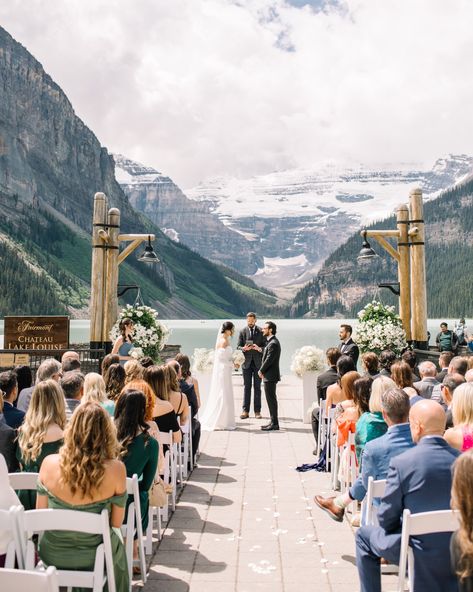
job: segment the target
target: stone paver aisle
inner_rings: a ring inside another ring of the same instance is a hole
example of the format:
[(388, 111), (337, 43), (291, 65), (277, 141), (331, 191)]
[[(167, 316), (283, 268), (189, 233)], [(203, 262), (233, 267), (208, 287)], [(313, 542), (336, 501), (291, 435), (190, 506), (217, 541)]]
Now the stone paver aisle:
[[(237, 431), (203, 433), (200, 460), (182, 493), (176, 510), (152, 559), (149, 579), (143, 592), (202, 592), (251, 592), (255, 591), (288, 592), (302, 592), (306, 590), (347, 592), (359, 589), (355, 564), (353, 532), (348, 522), (336, 523), (314, 506), (312, 499), (315, 493), (329, 493), (329, 476), (312, 471), (300, 475), (293, 469), (297, 464), (313, 461), (312, 451), (314, 446), (310, 426), (301, 422), (301, 383), (294, 378), (287, 376), (278, 388), (282, 431), (266, 433), (259, 429), (267, 420), (237, 420)], [(242, 377), (235, 377), (236, 415), (240, 414)]]

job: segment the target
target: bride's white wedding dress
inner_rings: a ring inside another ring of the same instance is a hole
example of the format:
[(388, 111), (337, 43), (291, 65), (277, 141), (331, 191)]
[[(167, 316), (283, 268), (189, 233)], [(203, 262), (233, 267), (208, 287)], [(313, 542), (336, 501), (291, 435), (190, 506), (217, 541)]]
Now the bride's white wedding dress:
[(232, 357), (232, 347), (229, 345), (224, 348), (216, 348), (210, 390), (205, 409), (200, 419), (202, 430), (206, 431), (221, 430), (234, 430), (236, 426), (235, 421), (234, 398), (233, 394), (232, 375), (233, 364)]

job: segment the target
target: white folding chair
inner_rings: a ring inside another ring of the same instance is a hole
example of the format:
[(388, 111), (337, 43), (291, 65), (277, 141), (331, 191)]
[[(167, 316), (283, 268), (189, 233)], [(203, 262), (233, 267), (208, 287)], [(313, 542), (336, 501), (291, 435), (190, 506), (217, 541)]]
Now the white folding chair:
[[(145, 551), (148, 556), (152, 553), (153, 533), (154, 519), (156, 516), (157, 522), (157, 528), (158, 540), (161, 540), (162, 532), (161, 513), (165, 511), (167, 512), (167, 501), (166, 504), (166, 508), (162, 508), (149, 505), (148, 514), (148, 525), (146, 533), (145, 546)], [(168, 466), (169, 462), (166, 456), (171, 454), (167, 450), (165, 457), (166, 468)], [(157, 476), (159, 476), (159, 466), (156, 471)]]
[(384, 496), (386, 485), (386, 479), (375, 480), (371, 475), (368, 479), (368, 486), (367, 493), (363, 502), (362, 519), (362, 525), (378, 525), (377, 512), (373, 502), (375, 498), (380, 498)]
[(50, 565), (45, 572), (19, 570), (13, 569), (0, 569), (0, 590), (10, 592), (59, 592), (59, 587), (56, 568)]
[(10, 486), (15, 490), (29, 490), (36, 491), (39, 474), (40, 473), (18, 472), (13, 473), (9, 473), (9, 478)]
[[(450, 509), (413, 514), (406, 508), (403, 513), (400, 556), (399, 566), (398, 587), (398, 592), (404, 592), (406, 565), (407, 563), (409, 586), (410, 592), (415, 592), (414, 587), (414, 569), (415, 569), (413, 552), (409, 545), (409, 540), (410, 536), (415, 536), (455, 531), (459, 526), (458, 512)], [(447, 557), (445, 561), (450, 561)]]
[(319, 415), (318, 430), (316, 450), (316, 454), (317, 458), (319, 457), (326, 439), (327, 434), (326, 427), (326, 423), (327, 419), (325, 411), (326, 401), (322, 398), (319, 403)]
[(101, 592), (106, 582), (109, 592), (116, 592), (115, 578), (113, 566), (113, 559), (110, 534), (109, 513), (105, 508), (99, 515), (82, 511), (53, 509), (42, 509), (44, 510), (19, 511), (18, 516), (18, 522), (25, 568), (28, 570), (43, 569), (42, 563), (36, 564), (35, 547), (32, 539), (33, 535), (49, 531), (64, 531), (100, 535), (103, 542), (97, 546), (93, 571), (79, 571), (58, 569), (57, 574), (59, 586), (69, 587), (92, 588), (93, 592)]
[[(16, 558), (21, 569), (22, 567), (22, 556), (17, 527), (17, 512), (20, 507), (13, 506), (8, 510), (0, 510), (0, 531), (5, 538), (8, 538), (8, 543), (6, 551), (5, 568), (9, 568), (14, 569)], [(7, 590), (9, 588), (0, 588), (3, 590)]]
[(179, 457), (182, 475), (181, 476), (181, 480), (183, 476), (187, 481), (189, 474), (188, 463), (193, 471), (193, 462), (192, 439), (192, 425), (190, 417), (189, 419), (185, 424), (181, 425), (181, 429), (183, 436), (183, 440), (179, 446), (178, 444)]
[(122, 525), (121, 530), (123, 536), (126, 540), (125, 548), (130, 579), (130, 592), (132, 587), (133, 565), (133, 545), (135, 532), (137, 534), (139, 558), (141, 573), (141, 578), (145, 584), (147, 579), (146, 566), (146, 562), (144, 546), (144, 541), (141, 518), (141, 510), (139, 492), (139, 484), (138, 477), (135, 473), (132, 478), (126, 478), (127, 494), (134, 497), (128, 508), (127, 521)]

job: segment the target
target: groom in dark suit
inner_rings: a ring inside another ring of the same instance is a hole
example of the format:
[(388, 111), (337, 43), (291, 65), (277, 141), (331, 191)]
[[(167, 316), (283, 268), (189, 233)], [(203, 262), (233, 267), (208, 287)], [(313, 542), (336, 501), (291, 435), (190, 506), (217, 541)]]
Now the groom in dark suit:
[(261, 427), (262, 430), (267, 431), (279, 430), (278, 415), (278, 406), (276, 392), (276, 388), (277, 384), (280, 380), (280, 374), (279, 363), (281, 352), (280, 344), (276, 336), (276, 324), (271, 321), (267, 321), (262, 330), (264, 336), (267, 340), (267, 344), (264, 350), (262, 362), (259, 374), (264, 383), (265, 394), (270, 414), (271, 420), (269, 424)]
[(250, 311), (247, 315), (247, 326), (240, 331), (237, 347), (245, 354), (245, 360), (242, 366), (242, 370), (244, 382), (244, 398), (241, 419), (248, 419), (251, 402), (251, 395), (252, 383), (254, 387), (254, 409), (256, 418), (261, 420), (261, 379), (258, 374), (261, 366), (263, 351), (266, 341), (261, 330), (256, 324), (256, 314)]

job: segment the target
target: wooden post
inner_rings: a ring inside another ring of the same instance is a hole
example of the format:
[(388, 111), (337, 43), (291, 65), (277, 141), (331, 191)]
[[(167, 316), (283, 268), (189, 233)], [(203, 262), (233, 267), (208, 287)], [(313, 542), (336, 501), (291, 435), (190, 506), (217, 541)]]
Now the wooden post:
[(120, 211), (116, 208), (111, 208), (108, 213), (107, 226), (108, 224), (108, 241), (106, 245), (106, 269), (105, 292), (105, 297), (104, 320), (102, 332), (102, 339), (106, 352), (109, 353), (112, 349), (112, 343), (109, 334), (118, 316), (118, 298), (117, 294), (118, 278), (118, 263), (119, 243), (120, 219)]
[(105, 285), (105, 264), (106, 254), (100, 234), (104, 229), (106, 221), (107, 199), (104, 193), (95, 193), (94, 200), (93, 227), (92, 236), (92, 260), (91, 283), (90, 322), (90, 345), (91, 349), (102, 348), (103, 320)]
[(399, 310), (408, 343), (412, 340), (411, 333), (411, 297), (409, 268), (410, 264), (409, 242), (408, 229), (409, 211), (407, 205), (403, 204), (397, 208), (397, 227), (399, 232), (398, 243), (398, 251), (399, 255), (398, 264), (398, 277), (400, 289), (399, 304)]
[(409, 236), (411, 240), (411, 297), (412, 319), (412, 336), (414, 348), (428, 350), (427, 323), (426, 271), (425, 268), (425, 234), (423, 214), (423, 205), (422, 192), (419, 188), (411, 190), (409, 198), (410, 222)]

